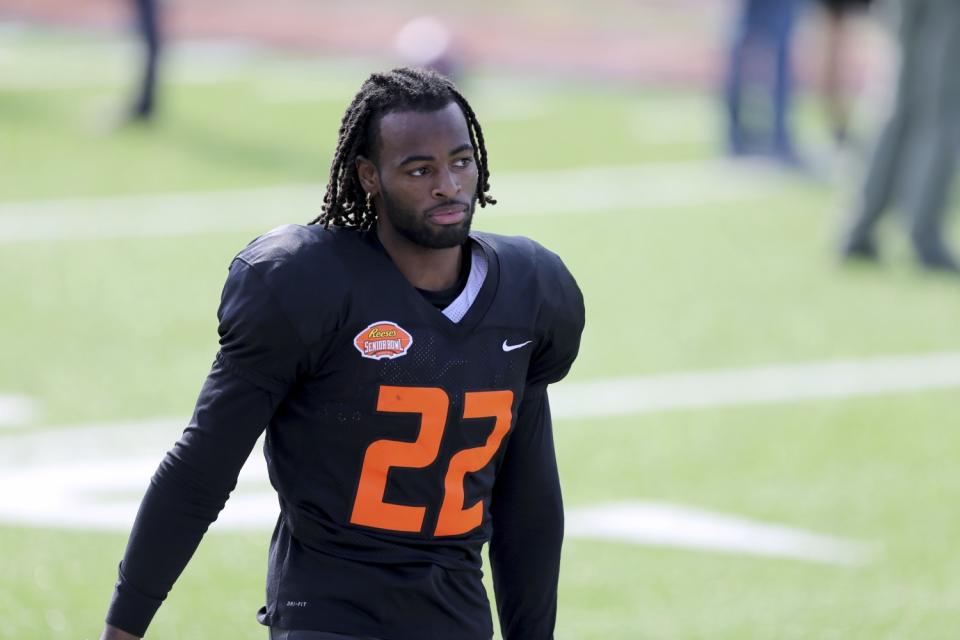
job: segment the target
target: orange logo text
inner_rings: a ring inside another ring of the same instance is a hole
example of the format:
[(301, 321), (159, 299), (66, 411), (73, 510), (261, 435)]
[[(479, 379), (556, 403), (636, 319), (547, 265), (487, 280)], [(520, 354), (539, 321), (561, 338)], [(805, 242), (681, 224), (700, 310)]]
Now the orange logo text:
[(362, 357), (376, 360), (397, 358), (406, 354), (413, 343), (413, 338), (411, 334), (395, 323), (388, 321), (380, 321), (371, 324), (357, 334), (354, 340), (354, 346), (360, 353)]

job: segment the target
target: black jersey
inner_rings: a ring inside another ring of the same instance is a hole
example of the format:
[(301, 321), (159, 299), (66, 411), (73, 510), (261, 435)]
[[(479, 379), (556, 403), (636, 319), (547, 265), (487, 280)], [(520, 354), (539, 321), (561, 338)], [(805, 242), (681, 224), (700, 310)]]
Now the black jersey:
[(562, 511), (545, 385), (563, 378), (576, 356), (584, 320), (583, 300), (577, 285), (558, 257), (530, 240), (475, 232), (471, 237), (485, 259), (487, 272), (468, 310), (458, 322), (451, 321), (405, 279), (370, 232), (287, 225), (254, 241), (233, 260), (219, 311), (221, 347), (185, 434), (161, 464), (141, 507), (123, 563), (107, 622), (140, 635), (231, 491), (240, 468), (263, 429), (268, 428), (264, 455), (282, 507), (270, 548), (266, 605), (257, 617), (274, 628), (327, 631), (390, 640), (487, 640), (492, 636), (489, 603), (481, 581), (481, 547), (488, 540), (503, 634), (507, 640), (551, 638), (554, 626)]

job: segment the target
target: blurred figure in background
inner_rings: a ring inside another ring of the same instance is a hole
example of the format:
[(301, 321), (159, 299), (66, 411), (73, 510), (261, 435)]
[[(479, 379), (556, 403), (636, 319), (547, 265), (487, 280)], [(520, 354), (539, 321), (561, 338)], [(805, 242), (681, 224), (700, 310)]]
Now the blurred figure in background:
[(463, 65), (460, 57), (454, 49), (452, 31), (444, 22), (434, 16), (422, 16), (413, 19), (404, 24), (394, 37), (394, 47), (405, 65), (434, 71), (455, 81), (462, 79)]
[(960, 140), (960, 0), (898, 0), (900, 63), (893, 109), (882, 130), (842, 241), (841, 251), (844, 258), (878, 259), (873, 228), (895, 199), (904, 210), (911, 240), (918, 262), (926, 268), (960, 273), (960, 266), (945, 244), (942, 233)]
[(844, 89), (845, 83), (844, 70), (846, 66), (846, 53), (849, 42), (848, 33), (850, 20), (855, 14), (868, 8), (873, 0), (819, 0), (826, 17), (823, 80), (827, 116), (833, 137), (838, 146), (846, 144), (849, 137), (849, 103)]
[(728, 118), (728, 150), (732, 155), (767, 154), (790, 165), (799, 163), (789, 122), (793, 85), (793, 76), (791, 66), (791, 44), (799, 9), (806, 0), (742, 0), (732, 37), (725, 93)]
[(134, 6), (137, 31), (143, 47), (143, 58), (142, 71), (136, 94), (125, 115), (125, 120), (132, 123), (146, 122), (154, 118), (156, 102), (157, 71), (162, 43), (162, 38), (158, 8), (158, 0), (130, 0)]

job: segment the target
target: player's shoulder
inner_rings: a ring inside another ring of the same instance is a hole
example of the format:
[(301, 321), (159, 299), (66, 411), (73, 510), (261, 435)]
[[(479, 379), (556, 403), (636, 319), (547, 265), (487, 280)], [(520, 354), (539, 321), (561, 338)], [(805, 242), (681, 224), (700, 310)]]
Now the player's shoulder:
[(473, 232), (473, 237), (493, 250), (500, 264), (501, 271), (513, 280), (530, 280), (529, 284), (544, 286), (551, 289), (557, 285), (576, 287), (575, 279), (559, 255), (534, 240), (524, 236), (509, 236), (484, 232)]
[(232, 304), (242, 306), (265, 304), (278, 309), (306, 336), (327, 328), (328, 322), (319, 319), (335, 320), (350, 292), (351, 284), (350, 263), (359, 255), (369, 250), (357, 231), (337, 228), (326, 229), (319, 225), (291, 225), (276, 228), (256, 238), (238, 253), (232, 262), (225, 291), (229, 292)]
[(538, 242), (525, 236), (510, 236), (482, 231), (473, 231), (470, 236), (493, 248), (501, 256), (508, 259), (525, 260), (534, 260), (538, 254), (547, 250)]
[(585, 309), (583, 295), (573, 276), (559, 256), (534, 240), (524, 237), (481, 233), (474, 236), (478, 241), (487, 245), (495, 252), (500, 266), (500, 290), (512, 301), (510, 313), (525, 315), (525, 320), (531, 320), (537, 340), (537, 345), (528, 375), (528, 384), (548, 384), (560, 380), (567, 372), (576, 357), (585, 323)]
[(319, 225), (288, 224), (273, 229), (254, 239), (236, 255), (236, 259), (262, 270), (295, 268), (305, 263), (311, 263), (336, 260), (337, 245), (348, 241), (353, 232), (336, 229), (327, 229)]
[(312, 287), (321, 282), (327, 287), (335, 285), (345, 279), (349, 271), (347, 264), (350, 256), (364, 251), (365, 244), (360, 240), (360, 233), (351, 229), (325, 228), (320, 225), (303, 225), (289, 224), (274, 229), (254, 239), (236, 255), (233, 262), (242, 262), (256, 272), (271, 289), (297, 288), (308, 283)]

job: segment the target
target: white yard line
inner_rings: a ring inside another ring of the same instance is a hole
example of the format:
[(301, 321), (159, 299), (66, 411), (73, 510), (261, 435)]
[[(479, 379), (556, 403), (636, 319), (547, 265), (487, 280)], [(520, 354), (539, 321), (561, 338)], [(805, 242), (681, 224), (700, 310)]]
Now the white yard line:
[[(91, 198), (73, 198), (0, 203), (0, 244), (69, 239), (172, 236), (220, 233), (224, 230), (261, 232), (288, 222), (305, 222), (319, 212), (324, 187), (317, 185), (291, 185), (254, 189)], [(745, 201), (769, 196), (782, 186), (778, 180), (756, 180), (756, 172), (721, 161), (598, 167), (494, 174), (492, 191), (501, 204), (477, 211), (479, 219), (494, 216), (582, 214), (660, 210), (669, 208)]]
[(20, 431), (12, 430), (0, 433), (0, 470), (48, 464), (67, 464), (73, 461), (79, 461), (118, 458), (126, 456), (151, 455), (159, 462), (159, 455), (171, 447), (179, 437), (187, 422), (186, 418), (154, 418), (154, 419), (85, 424)]
[[(551, 410), (558, 421), (643, 414), (676, 410), (771, 404), (819, 399), (836, 399), (894, 393), (960, 388), (960, 351), (919, 355), (880, 357), (866, 359), (772, 365), (743, 369), (726, 369), (560, 383), (551, 388)], [(145, 442), (145, 436), (156, 433), (169, 440), (184, 421), (174, 418), (98, 425), (86, 425), (46, 430), (25, 435), (41, 450), (67, 449), (71, 455), (85, 451), (96, 453), (118, 446), (125, 451), (132, 444)], [(0, 395), (0, 424), (21, 424), (35, 415), (35, 404), (25, 397)], [(0, 449), (0, 466), (22, 458), (23, 452), (16, 451), (15, 440), (7, 439)]]
[(935, 354), (768, 366), (747, 369), (706, 371), (609, 379), (577, 383), (562, 383), (551, 391), (551, 408), (558, 418), (572, 419), (639, 414), (682, 409), (697, 409), (791, 402), (813, 399), (840, 398), (954, 388), (960, 387), (960, 351)]
[[(73, 528), (123, 530), (130, 526), (140, 497), (162, 453), (173, 443), (185, 422), (181, 418), (63, 428), (0, 436), (0, 485), (20, 490), (0, 492), (0, 522)], [(843, 398), (878, 393), (911, 392), (960, 386), (960, 352), (914, 356), (893, 357), (617, 379), (557, 385), (551, 396), (555, 416), (561, 420), (675, 410), (798, 401), (819, 398)], [(860, 564), (868, 562), (879, 549), (875, 544), (834, 538), (810, 532), (674, 505), (651, 502), (628, 502), (572, 509), (568, 514), (568, 532), (573, 537), (721, 552), (751, 554), (833, 564)], [(268, 486), (263, 458), (256, 452), (241, 472), (240, 485), (215, 527), (219, 529), (267, 529), (277, 516), (277, 502)]]
[[(76, 39), (58, 42), (37, 42), (27, 30), (23, 30), (22, 37), (13, 30), (4, 31), (0, 27), (0, 90), (17, 91), (41, 91), (83, 89), (125, 88), (131, 85), (139, 72), (139, 47), (133, 37), (108, 39)], [(322, 87), (329, 93), (336, 91), (344, 102), (348, 100), (364, 76), (351, 84), (340, 77), (332, 78), (326, 67), (309, 58), (302, 59), (275, 57), (264, 54), (265, 49), (257, 45), (228, 40), (182, 41), (164, 55), (164, 85), (212, 85), (233, 82), (272, 82), (276, 75), (294, 76), (299, 72), (302, 86), (304, 77), (320, 77), (325, 79), (314, 84)]]
[(666, 503), (633, 501), (575, 509), (566, 516), (565, 533), (571, 537), (638, 544), (648, 546), (678, 548), (777, 557), (820, 563), (844, 565), (860, 565), (869, 563), (880, 550), (879, 545), (834, 537), (730, 515)]
[(33, 420), (37, 414), (37, 408), (35, 403), (28, 398), (21, 396), (0, 394), (0, 428), (21, 426)]
[[(631, 502), (570, 509), (566, 515), (567, 537), (664, 547), (776, 557), (827, 564), (852, 565), (868, 563), (878, 549), (877, 545), (841, 539), (787, 527), (754, 521), (728, 514), (713, 513), (680, 505), (651, 502)], [(132, 524), (142, 495), (158, 462), (159, 454), (147, 457), (62, 462), (19, 466), (0, 470), (0, 486), (21, 488), (0, 494), (0, 521), (21, 525), (91, 530), (127, 531)], [(253, 455), (242, 470), (237, 488), (212, 528), (217, 531), (240, 530), (270, 530), (279, 513), (277, 498), (268, 486), (265, 465), (260, 455)]]

